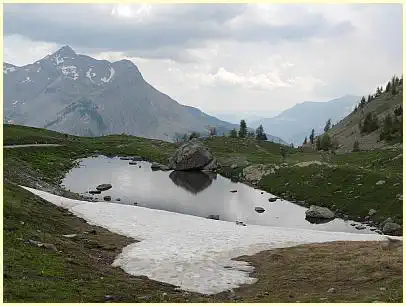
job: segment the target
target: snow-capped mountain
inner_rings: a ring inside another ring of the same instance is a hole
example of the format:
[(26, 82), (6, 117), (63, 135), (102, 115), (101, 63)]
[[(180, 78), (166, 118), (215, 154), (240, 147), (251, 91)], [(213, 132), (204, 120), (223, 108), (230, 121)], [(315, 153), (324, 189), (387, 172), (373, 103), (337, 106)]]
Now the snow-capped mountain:
[(216, 126), (218, 133), (226, 132), (238, 126), (218, 119), (202, 112), (198, 109), (180, 104), (166, 95), (160, 92), (145, 81), (137, 67), (130, 60), (122, 60), (112, 63), (105, 60), (97, 60), (88, 56), (76, 54), (69, 46), (64, 46), (60, 50), (33, 63), (22, 67), (18, 67), (5, 62), (3, 67), (4, 85), (4, 106), (5, 122), (45, 128), (76, 135), (92, 136), (123, 133), (145, 137), (167, 140), (173, 140), (174, 134), (194, 131), (207, 132), (209, 126)]

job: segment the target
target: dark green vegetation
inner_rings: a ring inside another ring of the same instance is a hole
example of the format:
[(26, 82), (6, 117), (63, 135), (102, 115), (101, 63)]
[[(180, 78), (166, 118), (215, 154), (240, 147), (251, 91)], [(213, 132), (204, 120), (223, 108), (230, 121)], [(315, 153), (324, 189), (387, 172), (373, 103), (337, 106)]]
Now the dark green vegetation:
[[(19, 188), (16, 183), (38, 188), (31, 178), (36, 177), (39, 183), (57, 184), (67, 170), (73, 167), (76, 159), (95, 154), (141, 156), (146, 159), (166, 163), (168, 156), (177, 148), (175, 144), (123, 135), (116, 135), (90, 138), (69, 136), (41, 129), (4, 125), (4, 144), (57, 143), (62, 147), (35, 147), (4, 150), (4, 300), (10, 302), (63, 302), (103, 302), (106, 295), (111, 295), (120, 301), (156, 302), (167, 301), (219, 302), (234, 301), (225, 293), (208, 297), (176, 291), (172, 286), (152, 281), (142, 277), (131, 277), (120, 270), (110, 266), (114, 258), (132, 240), (87, 224), (83, 221)], [(253, 138), (211, 137), (204, 141), (222, 165), (220, 173), (241, 181), (243, 169), (248, 166), (262, 164), (279, 169), (260, 179), (259, 186), (265, 190), (288, 199), (305, 200), (307, 204), (322, 204), (329, 207), (336, 207), (352, 217), (365, 216), (371, 208), (377, 209), (376, 220), (381, 220), (389, 216), (402, 223), (402, 202), (395, 196), (402, 193), (402, 150), (382, 150), (333, 155), (319, 152), (308, 152), (269, 142), (259, 141)], [(243, 287), (235, 291), (241, 302), (350, 301), (402, 301), (401, 276), (402, 256), (398, 250), (384, 250), (377, 244), (339, 243), (325, 247), (305, 246), (262, 253), (245, 258), (257, 267), (256, 273), (260, 280), (257, 284)], [(54, 244), (62, 253), (25, 244), (27, 238)], [(326, 292), (331, 287), (335, 287), (338, 292), (332, 295)], [(66, 234), (79, 234), (75, 239), (62, 237)], [(375, 185), (378, 180), (385, 180), (385, 185)], [(96, 234), (85, 234), (92, 229), (96, 229)]]

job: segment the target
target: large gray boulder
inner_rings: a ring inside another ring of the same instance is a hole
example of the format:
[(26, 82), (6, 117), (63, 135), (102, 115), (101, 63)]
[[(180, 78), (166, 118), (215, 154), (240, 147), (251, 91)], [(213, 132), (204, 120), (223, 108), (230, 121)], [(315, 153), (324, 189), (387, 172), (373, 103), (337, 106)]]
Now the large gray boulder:
[(386, 222), (384, 226), (383, 225), (383, 230), (382, 230), (384, 234), (389, 235), (401, 235), (402, 233), (402, 229), (401, 225), (398, 224), (393, 222)]
[(193, 139), (183, 144), (175, 152), (169, 159), (169, 163), (171, 168), (175, 170), (213, 170), (217, 168), (217, 162), (216, 160), (205, 146), (201, 142), (196, 139)]
[(335, 214), (329, 209), (325, 207), (315, 206), (317, 205), (311, 205), (309, 209), (305, 212), (306, 216), (306, 218), (313, 219), (333, 219), (335, 218)]

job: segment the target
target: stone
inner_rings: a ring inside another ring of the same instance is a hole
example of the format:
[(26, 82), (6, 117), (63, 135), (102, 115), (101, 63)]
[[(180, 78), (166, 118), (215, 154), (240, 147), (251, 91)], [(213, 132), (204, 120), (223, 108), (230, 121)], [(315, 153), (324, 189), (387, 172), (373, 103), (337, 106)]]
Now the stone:
[(92, 194), (101, 194), (101, 191), (99, 190), (90, 190), (89, 193)]
[(384, 180), (378, 180), (380, 181), (376, 182), (376, 185), (382, 185), (386, 183)]
[(154, 171), (163, 170), (161, 171), (166, 171), (170, 170), (170, 166), (169, 168), (168, 166), (158, 163), (155, 162), (151, 164), (151, 170)]
[(129, 165), (137, 165), (137, 162), (135, 161), (131, 161), (130, 160)]
[(362, 230), (367, 228), (363, 225), (361, 224), (360, 224), (354, 227), (358, 230)]
[(260, 207), (255, 207), (255, 211), (259, 213), (262, 213), (266, 210), (264, 208)]
[(240, 221), (236, 221), (236, 223), (237, 225), (246, 226), (246, 224)]
[(104, 191), (108, 190), (112, 188), (112, 185), (110, 184), (103, 184), (99, 185), (95, 188), (100, 191)]
[(266, 166), (262, 164), (258, 164), (260, 165), (255, 165), (249, 166), (243, 169), (243, 175), (245, 178), (247, 180), (252, 183), (256, 183), (260, 181), (262, 177), (267, 175), (270, 174), (270, 170), (268, 170)]
[(371, 216), (375, 215), (377, 211), (374, 209), (370, 209), (368, 213), (369, 216)]
[(49, 243), (45, 243), (29, 239), (30, 240), (25, 241), (25, 243), (38, 247), (43, 247), (41, 248), (49, 249), (55, 252), (59, 252), (58, 251), (55, 245)]
[(333, 288), (328, 289), (328, 291), (326, 292), (331, 293), (335, 293), (336, 291), (336, 289), (332, 287)]
[(116, 201), (121, 201), (121, 199), (120, 198), (116, 198)]
[(278, 200), (278, 197), (272, 197), (267, 200), (270, 202), (274, 202)]
[(67, 234), (65, 235), (61, 235), (64, 237), (69, 238), (73, 238), (77, 236), (77, 234)]
[(236, 190), (230, 190), (231, 193), (236, 193), (238, 191)]
[(401, 235), (402, 233), (402, 228), (399, 224), (392, 222), (386, 222), (384, 226), (383, 227), (382, 232), (387, 235)]
[(209, 215), (207, 218), (209, 219), (218, 220), (219, 220), (219, 215)]
[(306, 216), (306, 218), (319, 219), (334, 219), (336, 214), (326, 207), (317, 206), (315, 205), (311, 205), (309, 209), (305, 212)]
[(110, 201), (111, 200), (111, 196), (105, 196), (103, 199), (106, 201)]
[(169, 164), (171, 169), (178, 170), (215, 170), (218, 166), (216, 160), (206, 147), (197, 139), (192, 139), (179, 147), (169, 159)]

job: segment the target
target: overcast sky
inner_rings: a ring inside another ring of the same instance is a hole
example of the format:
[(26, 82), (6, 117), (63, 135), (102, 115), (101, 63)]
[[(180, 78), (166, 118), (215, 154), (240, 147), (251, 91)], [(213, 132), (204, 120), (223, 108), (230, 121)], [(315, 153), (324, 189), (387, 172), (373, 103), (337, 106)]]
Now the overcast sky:
[(181, 103), (197, 107), (211, 114), (226, 113), (251, 114), (266, 116), (285, 109), (305, 100), (323, 101), (348, 94), (362, 95), (374, 90), (378, 84), (383, 84), (394, 74), (400, 75), (402, 71), (402, 6), (398, 4), (320, 4), (314, 5), (280, 4), (243, 5), (227, 4), (143, 4), (93, 4), (4, 4), (4, 61), (18, 65), (25, 65), (41, 58), (68, 44), (78, 53), (86, 54), (96, 58), (114, 61), (126, 58), (134, 62), (148, 82)]

